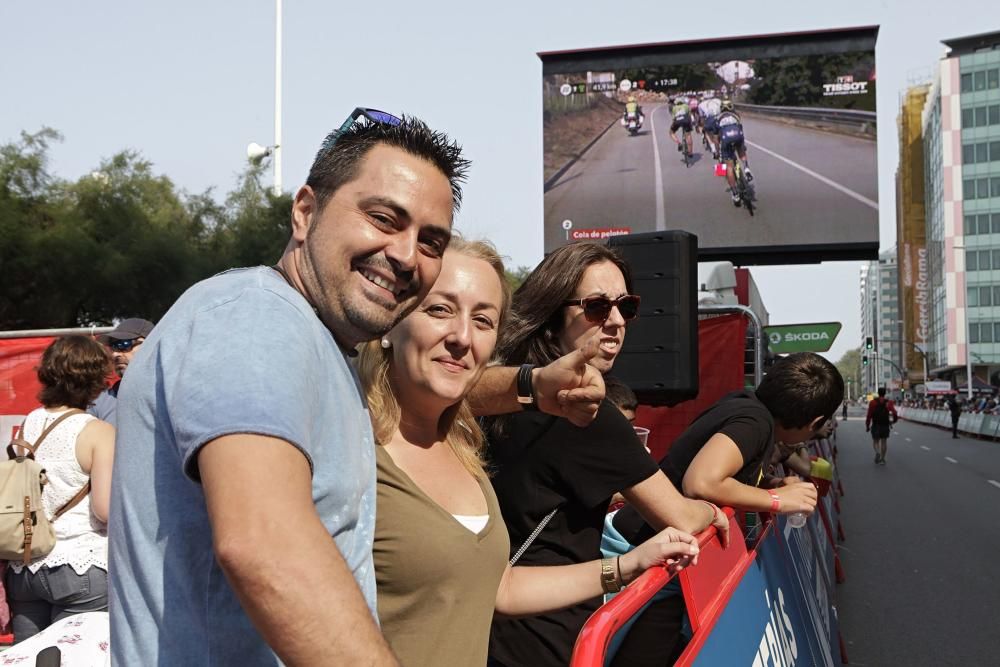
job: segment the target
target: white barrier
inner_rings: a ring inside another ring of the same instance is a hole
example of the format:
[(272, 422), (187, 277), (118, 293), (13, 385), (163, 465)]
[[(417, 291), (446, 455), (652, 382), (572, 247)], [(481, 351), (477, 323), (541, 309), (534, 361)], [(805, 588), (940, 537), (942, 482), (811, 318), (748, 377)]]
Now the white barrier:
[[(1000, 439), (1000, 416), (981, 413), (967, 413), (963, 412), (959, 418), (958, 430), (963, 433), (993, 439)], [(949, 410), (936, 410), (901, 407), (896, 407), (900, 418), (914, 422), (938, 426), (951, 430), (951, 416)]]

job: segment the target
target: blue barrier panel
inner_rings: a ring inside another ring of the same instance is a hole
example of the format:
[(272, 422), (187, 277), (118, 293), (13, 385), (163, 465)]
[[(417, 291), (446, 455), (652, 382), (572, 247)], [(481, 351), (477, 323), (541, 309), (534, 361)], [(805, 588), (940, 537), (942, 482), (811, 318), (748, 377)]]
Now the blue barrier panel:
[(839, 629), (834, 603), (835, 587), (835, 576), (833, 568), (832, 547), (824, 532), (818, 513), (813, 513), (805, 527), (798, 529), (790, 528), (783, 517), (778, 517), (782, 538), (781, 545), (787, 552), (788, 569), (797, 580), (808, 609), (807, 617), (812, 621), (820, 641), (819, 656), (829, 656), (833, 662), (823, 664), (837, 664), (841, 663), (840, 654)]
[(786, 667), (834, 664), (828, 650), (823, 647), (829, 643), (820, 634), (820, 626), (804, 595), (804, 589), (790, 573), (789, 553), (782, 547), (772, 525), (758, 546), (757, 557), (750, 565), (707, 638), (690, 664), (710, 666), (723, 665), (751, 665), (755, 667)]

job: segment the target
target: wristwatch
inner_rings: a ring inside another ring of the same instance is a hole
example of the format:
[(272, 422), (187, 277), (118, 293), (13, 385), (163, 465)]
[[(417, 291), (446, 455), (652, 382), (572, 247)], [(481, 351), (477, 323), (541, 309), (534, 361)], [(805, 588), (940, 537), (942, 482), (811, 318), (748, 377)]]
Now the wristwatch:
[(532, 372), (535, 367), (534, 364), (525, 363), (520, 366), (517, 376), (517, 400), (524, 410), (535, 411), (538, 409), (532, 386)]

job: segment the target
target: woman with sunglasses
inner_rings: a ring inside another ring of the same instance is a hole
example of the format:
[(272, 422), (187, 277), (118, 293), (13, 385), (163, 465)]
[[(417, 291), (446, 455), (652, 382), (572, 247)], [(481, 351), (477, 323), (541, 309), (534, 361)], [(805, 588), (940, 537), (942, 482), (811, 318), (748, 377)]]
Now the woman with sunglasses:
[[(539, 533), (523, 552), (519, 562), (525, 565), (567, 565), (598, 559), (604, 518), (612, 495), (618, 491), (658, 530), (670, 525), (691, 534), (714, 524), (728, 541), (728, 520), (713, 504), (684, 498), (662, 473), (619, 410), (605, 400), (591, 426), (579, 428), (562, 419), (531, 411), (492, 419), (488, 425), (490, 459), (496, 471), (492, 481), (509, 531), (512, 548), (517, 549), (540, 527)], [(544, 259), (514, 294), (511, 315), (500, 334), (495, 360), (506, 365), (520, 365), (527, 376), (533, 365), (542, 365), (586, 344), (597, 344), (600, 351), (591, 363), (602, 373), (609, 373), (625, 339), (627, 323), (637, 317), (640, 298), (632, 293), (629, 267), (612, 249), (592, 242), (563, 246)], [(495, 617), (490, 646), (491, 664), (507, 667), (567, 666), (578, 632), (602, 599), (598, 596), (564, 610), (531, 618)]]
[(377, 444), (377, 503), (374, 554), (380, 624), (387, 641), (404, 666), (415, 667), (482, 665), (486, 663), (490, 623), (494, 612), (519, 615), (550, 611), (601, 595), (607, 569), (616, 587), (653, 565), (667, 563), (680, 567), (698, 551), (693, 537), (668, 529), (620, 559), (588, 562), (561, 568), (520, 568), (507, 564), (509, 543), (496, 500), (482, 463), (483, 435), (465, 400), (490, 360), (510, 299), (501, 260), (490, 245), (453, 238), (443, 259), (441, 273), (423, 303), (386, 336), (361, 348), (357, 365), (371, 413)]

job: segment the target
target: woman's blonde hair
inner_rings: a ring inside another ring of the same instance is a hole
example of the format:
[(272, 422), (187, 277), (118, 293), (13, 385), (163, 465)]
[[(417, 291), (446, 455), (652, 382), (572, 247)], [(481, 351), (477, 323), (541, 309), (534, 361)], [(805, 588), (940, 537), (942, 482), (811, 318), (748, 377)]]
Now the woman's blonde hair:
[[(389, 376), (391, 349), (382, 348), (378, 339), (364, 344), (359, 349), (357, 368), (367, 399), (376, 442), (381, 445), (385, 444), (399, 427), (401, 415), (401, 409), (392, 390)], [(465, 398), (443, 412), (438, 432), (444, 432), (444, 438), (456, 456), (469, 472), (478, 478), (485, 478), (483, 453), (485, 442), (485, 437)], [(487, 241), (472, 241), (454, 235), (445, 253), (455, 253), (487, 262), (495, 271), (501, 285), (500, 317), (496, 324), (498, 333), (504, 325), (511, 302), (511, 290), (506, 278), (503, 261), (493, 245)]]

